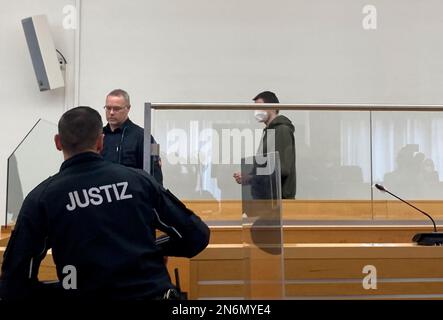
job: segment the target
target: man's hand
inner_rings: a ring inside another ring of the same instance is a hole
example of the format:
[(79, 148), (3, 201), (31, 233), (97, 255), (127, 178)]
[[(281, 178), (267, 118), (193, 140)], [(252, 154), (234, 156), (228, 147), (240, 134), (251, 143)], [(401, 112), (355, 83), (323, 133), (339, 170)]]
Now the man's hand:
[(233, 176), (237, 183), (240, 184), (246, 185), (250, 183), (251, 177), (250, 175), (243, 175), (239, 172), (235, 173), (234, 172)]
[(242, 177), (240, 172), (237, 172), (233, 174), (233, 176), (237, 183), (240, 184), (242, 183)]

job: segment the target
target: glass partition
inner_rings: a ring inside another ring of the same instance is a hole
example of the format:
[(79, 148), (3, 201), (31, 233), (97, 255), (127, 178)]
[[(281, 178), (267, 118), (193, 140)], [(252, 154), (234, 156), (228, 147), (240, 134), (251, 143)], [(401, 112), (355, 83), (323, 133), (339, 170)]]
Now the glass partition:
[(6, 217), (5, 225), (9, 226), (15, 223), (24, 199), (29, 192), (44, 180), (53, 174), (57, 173), (63, 160), (62, 153), (56, 150), (54, 143), (54, 136), (57, 132), (57, 126), (50, 122), (40, 119), (32, 128), (8, 158), (7, 167), (7, 188)]
[[(294, 127), (296, 158), (296, 199), (282, 199), (282, 214), (284, 223), (311, 224), (421, 223), (428, 224), (427, 218), (394, 198), (373, 188), (374, 183), (382, 184), (392, 192), (433, 215), (437, 221), (443, 220), (442, 202), (443, 190), (441, 175), (443, 168), (443, 148), (439, 140), (443, 130), (443, 112), (426, 109), (422, 111), (390, 111), (344, 108), (332, 110), (326, 106), (321, 110), (300, 109), (295, 110), (282, 105), (279, 114), (286, 117)], [(242, 225), (242, 188), (234, 176), (241, 171), (241, 159), (255, 156), (262, 140), (264, 125), (255, 119), (253, 105), (246, 109), (240, 107), (230, 106), (225, 110), (217, 106), (213, 109), (203, 108), (186, 109), (176, 108), (152, 110), (150, 120), (151, 132), (159, 144), (165, 185), (206, 221), (210, 224)], [(41, 119), (33, 128), (8, 159), (7, 206), (6, 225), (15, 221), (23, 200), (30, 190), (49, 176), (57, 172), (63, 160), (61, 155), (53, 146), (53, 136), (56, 132), (56, 125)]]
[(244, 298), (249, 299), (280, 299), (285, 296), (284, 283), (283, 237), (281, 213), (281, 173), (279, 153), (270, 153), (263, 156), (250, 157), (242, 159), (242, 168), (241, 172), (242, 180), (242, 234), (244, 250), (245, 284)]
[[(418, 111), (420, 107), (405, 106), (405, 110), (397, 111), (369, 106), (363, 108), (348, 106), (335, 109), (325, 106), (311, 111), (309, 107), (294, 109), (282, 104), (279, 115), (286, 117), (295, 128), (296, 168), (296, 199), (282, 199), (283, 217), (286, 224), (296, 223), (311, 224), (429, 224), (425, 217), (389, 195), (382, 193), (372, 186), (376, 183), (383, 184), (393, 192), (411, 201), (420, 208), (434, 215), (437, 220), (441, 220), (443, 216), (439, 209), (443, 192), (440, 173), (443, 169), (443, 148), (438, 140), (443, 129), (443, 112), (428, 108)], [(242, 209), (241, 200), (242, 191), (234, 176), (240, 169), (240, 158), (254, 156), (259, 148), (265, 125), (255, 120), (253, 105), (225, 105), (200, 105), (184, 104), (152, 109), (150, 122), (152, 134), (160, 145), (165, 187), (172, 190), (210, 224), (237, 221)]]
[[(443, 134), (443, 113), (439, 112), (374, 112), (372, 117), (373, 173), (373, 182), (383, 185), (387, 190), (427, 212), (437, 220), (443, 220), (443, 184), (441, 180), (443, 169), (443, 145), (441, 141)], [(379, 206), (374, 211), (374, 219), (401, 222), (422, 220), (429, 224), (429, 219), (416, 210), (404, 204), (390, 195), (374, 190), (374, 203)]]
[[(155, 110), (152, 115), (152, 134), (159, 143), (165, 187), (169, 188), (209, 222), (237, 220), (241, 213), (241, 188), (233, 176), (240, 171), (241, 158), (255, 156), (262, 140), (264, 125), (255, 119), (253, 110)], [(303, 111), (281, 110), (279, 114), (286, 117), (295, 128), (296, 170), (296, 192), (295, 199), (283, 199), (284, 219), (288, 221), (297, 220), (309, 221), (328, 220), (340, 221), (357, 220), (373, 220), (371, 197), (372, 193), (370, 119), (370, 112), (360, 111)]]
[(164, 186), (169, 189), (210, 223), (219, 223), (240, 225), (242, 217), (241, 197), (242, 191), (241, 185), (236, 182), (234, 175), (241, 173), (241, 158), (253, 156), (260, 141), (262, 130), (258, 124), (245, 117), (237, 116), (237, 112), (230, 114), (225, 111), (183, 111), (170, 110), (172, 111), (156, 112), (153, 116), (152, 133), (160, 146), (160, 154), (164, 176)]

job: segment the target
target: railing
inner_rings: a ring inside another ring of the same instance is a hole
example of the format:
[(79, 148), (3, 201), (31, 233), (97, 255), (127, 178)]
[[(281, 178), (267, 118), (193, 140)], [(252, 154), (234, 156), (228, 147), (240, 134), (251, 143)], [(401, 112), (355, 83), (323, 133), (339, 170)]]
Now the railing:
[[(443, 105), (407, 105), (385, 104), (266, 104), (266, 109), (295, 110), (318, 111), (389, 111), (443, 111)], [(245, 103), (155, 103), (147, 102), (145, 104), (145, 108), (157, 110), (253, 110), (257, 109), (257, 104)]]

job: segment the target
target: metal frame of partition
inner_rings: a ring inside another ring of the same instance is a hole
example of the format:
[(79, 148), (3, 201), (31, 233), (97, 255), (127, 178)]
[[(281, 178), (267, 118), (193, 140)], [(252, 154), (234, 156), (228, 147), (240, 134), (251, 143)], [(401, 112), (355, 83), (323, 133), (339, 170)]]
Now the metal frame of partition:
[[(429, 111), (443, 111), (443, 105), (410, 105), (388, 104), (270, 104), (266, 104), (266, 109), (295, 110), (313, 110), (328, 110), (332, 111), (336, 110), (343, 111)], [(174, 109), (181, 110), (255, 110), (257, 106), (253, 103), (157, 103), (147, 102), (144, 106), (156, 110), (170, 110)]]

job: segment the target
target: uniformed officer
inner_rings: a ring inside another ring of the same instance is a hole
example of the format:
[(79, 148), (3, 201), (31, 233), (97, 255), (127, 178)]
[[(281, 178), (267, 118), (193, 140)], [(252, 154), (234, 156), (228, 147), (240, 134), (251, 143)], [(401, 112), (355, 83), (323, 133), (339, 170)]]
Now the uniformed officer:
[[(48, 249), (52, 248), (52, 253), (60, 283), (64, 286), (63, 295), (79, 297), (96, 297), (108, 299), (152, 299), (163, 296), (173, 286), (163, 260), (163, 256), (176, 256), (191, 257), (202, 251), (208, 245), (210, 232), (206, 224), (175, 197), (145, 172), (106, 161), (99, 154), (103, 146), (102, 122), (99, 113), (88, 107), (79, 107), (70, 110), (63, 115), (58, 124), (58, 133), (55, 137), (56, 148), (63, 152), (65, 160), (57, 174), (47, 179), (30, 192), (24, 202), (4, 256), (1, 277), (5, 299), (20, 299), (32, 296), (34, 284), (38, 283), (37, 277), (40, 264)], [(162, 230), (168, 235), (156, 243), (156, 229)], [(63, 281), (68, 272), (70, 277), (67, 289)]]

